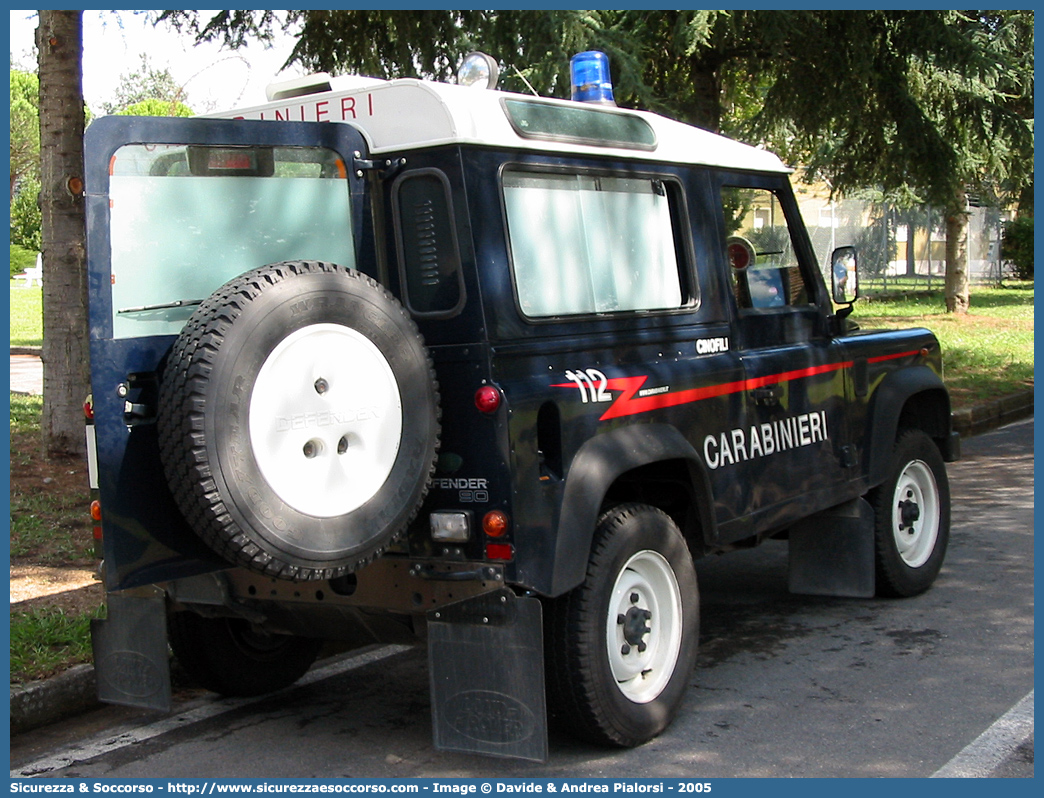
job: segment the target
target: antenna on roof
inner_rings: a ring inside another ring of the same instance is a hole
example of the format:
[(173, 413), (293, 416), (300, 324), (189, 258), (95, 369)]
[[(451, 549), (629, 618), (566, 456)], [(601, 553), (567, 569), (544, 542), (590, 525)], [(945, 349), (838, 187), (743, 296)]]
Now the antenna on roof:
[(539, 97), (539, 94), (526, 78), (522, 72), (516, 66), (512, 66), (516, 74), (523, 82), (529, 90), (533, 95)]

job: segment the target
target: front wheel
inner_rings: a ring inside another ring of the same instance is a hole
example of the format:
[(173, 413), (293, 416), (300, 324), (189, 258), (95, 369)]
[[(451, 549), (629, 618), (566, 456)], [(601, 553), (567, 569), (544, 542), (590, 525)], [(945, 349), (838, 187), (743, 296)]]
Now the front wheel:
[(876, 582), (879, 596), (908, 597), (924, 592), (933, 584), (942, 566), (948, 542), (950, 521), (950, 492), (944, 463), (938, 449), (930, 438), (921, 430), (911, 430), (902, 434), (895, 444), (887, 479), (868, 496), (875, 515)]
[(585, 583), (551, 603), (547, 613), (549, 715), (576, 735), (595, 742), (632, 748), (654, 737), (669, 725), (683, 698), (695, 661), (698, 639), (698, 588), (690, 553), (676, 525), (664, 512), (646, 505), (626, 504), (607, 512), (597, 526)]

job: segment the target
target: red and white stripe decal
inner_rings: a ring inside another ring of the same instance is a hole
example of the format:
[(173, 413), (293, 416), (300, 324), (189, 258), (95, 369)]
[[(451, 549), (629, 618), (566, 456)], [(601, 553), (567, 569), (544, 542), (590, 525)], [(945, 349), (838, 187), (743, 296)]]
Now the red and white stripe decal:
[[(768, 385), (779, 384), (851, 368), (854, 361), (843, 361), (731, 382), (673, 392), (662, 393), (641, 397), (637, 395), (649, 376), (620, 377), (607, 380), (606, 388), (620, 393), (599, 420), (608, 420), (696, 402), (711, 398), (743, 392)], [(919, 349), (900, 353), (880, 356), (868, 359), (868, 363), (876, 363), (919, 354)], [(550, 386), (576, 389), (576, 383), (565, 383)]]

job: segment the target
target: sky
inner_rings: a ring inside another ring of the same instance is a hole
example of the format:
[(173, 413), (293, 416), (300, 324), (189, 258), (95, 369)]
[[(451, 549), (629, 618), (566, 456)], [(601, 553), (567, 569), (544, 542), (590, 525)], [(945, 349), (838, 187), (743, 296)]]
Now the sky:
[[(295, 43), (290, 36), (277, 37), (270, 50), (257, 43), (238, 51), (222, 50), (217, 42), (193, 47), (190, 35), (177, 33), (165, 25), (154, 27), (140, 12), (84, 10), (84, 94), (87, 105), (96, 114), (102, 113), (102, 104), (113, 97), (121, 75), (140, 69), (140, 53), (147, 53), (151, 68), (167, 68), (187, 93), (187, 103), (197, 114), (258, 104), (265, 101), (265, 86), (274, 80), (285, 80), (305, 73), (296, 66), (280, 74), (279, 70)], [(15, 68), (35, 69), (34, 33), (37, 26), (36, 11), (10, 10), (11, 62)], [(204, 20), (208, 12), (200, 12)]]

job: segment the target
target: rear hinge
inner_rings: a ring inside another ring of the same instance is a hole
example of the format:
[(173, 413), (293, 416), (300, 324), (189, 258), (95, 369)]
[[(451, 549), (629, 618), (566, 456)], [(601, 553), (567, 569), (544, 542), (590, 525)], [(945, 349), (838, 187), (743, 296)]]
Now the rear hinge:
[(382, 179), (387, 179), (393, 176), (406, 165), (406, 158), (388, 159), (363, 159), (360, 152), (355, 152), (352, 163), (352, 167), (355, 171), (357, 177), (363, 178), (365, 172), (372, 172)]

